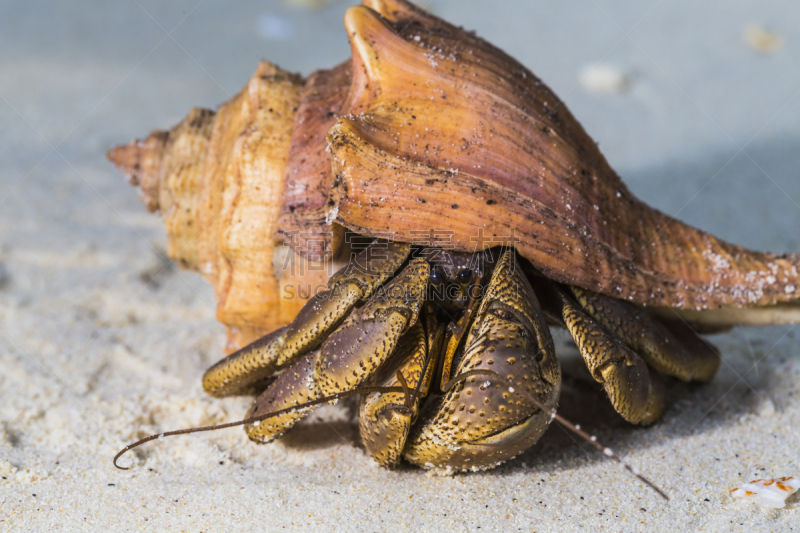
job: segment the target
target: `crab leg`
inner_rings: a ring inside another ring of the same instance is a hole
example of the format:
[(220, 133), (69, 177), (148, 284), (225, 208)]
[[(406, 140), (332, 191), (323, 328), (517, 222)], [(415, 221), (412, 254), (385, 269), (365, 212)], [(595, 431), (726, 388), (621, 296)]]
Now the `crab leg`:
[(203, 387), (208, 394), (217, 397), (250, 393), (268, 378), (295, 359), (318, 346), (328, 333), (338, 326), (359, 300), (367, 299), (399, 268), (410, 254), (409, 244), (375, 241), (329, 280), (329, 289), (313, 297), (301, 310), (292, 323), (267, 335), (223, 359), (207, 370), (203, 377)]
[[(249, 410), (244, 418), (251, 418), (267, 412), (273, 412), (290, 407), (308, 403), (321, 397), (318, 388), (313, 387), (314, 364), (320, 350), (315, 350), (300, 359), (278, 376), (259, 397), (257, 401)], [(290, 428), (314, 409), (314, 407), (299, 407), (298, 409), (272, 417), (257, 423), (245, 425), (245, 430), (249, 438), (256, 442), (265, 443), (281, 436)]]
[(383, 387), (394, 387), (400, 385), (399, 372), (407, 382), (409, 388), (413, 390), (421, 380), (418, 397), (414, 398), (410, 408), (406, 404), (409, 399), (402, 393), (370, 393), (362, 397), (359, 413), (359, 423), (362, 440), (369, 453), (381, 466), (394, 467), (400, 459), (411, 425), (417, 416), (421, 398), (426, 397), (432, 378), (434, 365), (429, 363), (426, 367), (428, 352), (426, 334), (420, 320), (401, 339), (396, 353), (369, 383)]
[[(354, 389), (378, 369), (393, 353), (401, 336), (417, 322), (427, 286), (429, 266), (423, 259), (413, 259), (400, 273), (371, 297), (364, 306), (350, 314), (338, 328), (326, 338), (319, 349), (296, 362), (275, 380), (256, 401), (247, 414), (249, 418), (291, 407), (319, 398), (333, 395)], [(281, 435), (310, 411), (311, 407), (299, 407), (297, 411), (281, 415), (266, 423), (246, 426), (247, 435), (256, 442), (268, 442)]]
[(711, 381), (720, 363), (720, 357), (716, 350), (693, 332), (689, 327), (679, 322), (671, 324), (671, 328), (654, 319), (633, 304), (596, 293), (591, 293), (576, 287), (571, 287), (571, 291), (584, 312), (611, 334), (623, 341), (626, 345), (639, 354), (650, 367), (662, 373), (686, 381)]
[(610, 334), (580, 310), (562, 293), (562, 317), (594, 379), (603, 385), (616, 411), (631, 423), (649, 424), (657, 420), (662, 414), (665, 403), (665, 393), (663, 384), (657, 373), (651, 370), (642, 358), (622, 342)]

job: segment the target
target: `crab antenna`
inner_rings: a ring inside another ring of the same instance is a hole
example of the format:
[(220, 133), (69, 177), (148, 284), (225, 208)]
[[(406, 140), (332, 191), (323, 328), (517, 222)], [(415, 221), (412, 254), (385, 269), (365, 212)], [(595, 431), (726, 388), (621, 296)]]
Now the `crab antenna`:
[(403, 375), (402, 371), (398, 371), (396, 376), (402, 387), (404, 395), (404, 399), (406, 408), (410, 410), (412, 409), (411, 400), (411, 393), (406, 380)]
[(258, 422), (300, 409), (317, 405), (349, 396), (374, 392), (388, 393), (407, 392), (407, 387), (363, 387), (335, 394), (290, 407), (241, 420), (222, 424), (170, 431), (152, 435), (139, 440), (127, 446), (117, 453), (113, 459), (114, 466), (121, 470), (128, 470), (130, 467), (122, 467), (117, 464), (118, 459), (129, 450), (136, 448), (147, 442), (169, 436), (217, 430)]
[[(620, 458), (611, 448), (603, 446), (597, 439), (596, 436), (590, 435), (583, 431), (580, 426), (572, 423), (556, 413), (556, 411), (546, 405), (533, 395), (522, 389), (518, 391), (527, 397), (539, 408), (550, 416), (550, 421), (555, 420), (565, 427), (591, 444), (605, 455), (621, 464), (625, 469), (660, 495), (665, 500), (669, 501), (668, 495), (629, 464)], [(505, 380), (498, 374), (490, 370), (474, 369), (462, 373), (455, 377), (446, 384), (444, 388), (445, 392), (449, 390), (457, 383), (473, 375), (488, 375), (493, 376), (502, 381)], [(509, 387), (509, 392), (515, 392), (514, 387)]]

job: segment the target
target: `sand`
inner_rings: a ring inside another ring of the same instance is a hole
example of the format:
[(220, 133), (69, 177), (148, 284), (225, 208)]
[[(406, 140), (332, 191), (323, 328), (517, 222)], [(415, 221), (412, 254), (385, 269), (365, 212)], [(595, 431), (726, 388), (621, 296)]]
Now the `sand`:
[[(555, 333), (565, 378), (560, 412), (596, 434), (671, 496), (666, 503), (615, 464), (555, 426), (523, 456), (489, 472), (438, 478), (406, 465), (393, 472), (376, 467), (360, 444), (350, 403), (323, 407), (276, 444), (256, 447), (238, 428), (152, 442), (121, 461), (134, 467), (125, 472), (114, 469), (110, 459), (124, 445), (149, 433), (237, 419), (247, 410), (248, 398), (213, 400), (201, 392), (200, 375), (223, 353), (223, 328), (214, 319), (213, 292), (198, 275), (181, 271), (162, 258), (166, 245), (160, 219), (145, 212), (134, 191), (103, 157), (109, 146), (177, 122), (192, 105), (215, 106), (243, 86), (261, 56), (303, 73), (338, 62), (349, 53), (340, 21), (348, 1), (333, 1), (315, 11), (274, 1), (196, 2), (4, 2), (0, 8), (0, 396), (0, 529), (13, 531), (266, 531), (274, 529), (329, 531), (555, 531), (787, 531), (799, 529), (800, 501), (795, 493), (783, 510), (766, 510), (732, 499), (727, 492), (744, 481), (800, 474), (800, 332), (792, 326), (737, 330), (711, 337), (725, 356), (717, 377), (708, 385), (669, 384), (670, 405), (662, 421), (647, 430), (629, 426), (613, 412), (562, 332)], [(791, 2), (737, 2), (565, 3), (523, 0), (496, 2), (434, 0), (432, 10), (487, 37), (532, 68), (565, 100), (636, 194), (664, 211), (742, 245), (779, 252), (800, 250), (800, 149), (800, 72), (798, 68), (800, 7)], [(744, 35), (754, 24), (781, 37), (753, 48)], [(580, 79), (597, 62), (603, 75)]]

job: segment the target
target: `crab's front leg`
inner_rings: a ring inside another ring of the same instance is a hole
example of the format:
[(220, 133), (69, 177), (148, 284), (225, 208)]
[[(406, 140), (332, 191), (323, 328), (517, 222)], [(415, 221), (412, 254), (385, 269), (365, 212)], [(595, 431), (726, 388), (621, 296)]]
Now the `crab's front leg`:
[(328, 283), (329, 289), (313, 297), (306, 303), (292, 323), (267, 335), (223, 359), (207, 370), (203, 378), (203, 387), (208, 394), (218, 397), (259, 392), (264, 389), (265, 381), (278, 371), (318, 346), (342, 321), (358, 301), (368, 298), (399, 269), (410, 253), (409, 244), (376, 241), (353, 259), (352, 263), (333, 275)]
[[(530, 395), (534, 395), (543, 403), (555, 409), (559, 396), (561, 377), (551, 336), (532, 288), (516, 263), (513, 249), (503, 254), (494, 271), (469, 333), (463, 355), (456, 363), (455, 385), (424, 413), (412, 430), (403, 455), (411, 462), (428, 468), (449, 469), (482, 469), (492, 467), (515, 456), (535, 443), (547, 427), (550, 418), (531, 401)], [(458, 376), (482, 370), (492, 372), (491, 376), (470, 375), (463, 379)]]
[[(300, 405), (313, 400), (353, 390), (372, 374), (390, 357), (402, 335), (417, 322), (427, 286), (429, 271), (428, 263), (421, 259), (412, 259), (406, 267), (386, 285), (379, 288), (362, 307), (353, 311), (339, 327), (325, 339), (319, 349), (305, 356), (277, 377), (258, 399), (248, 413), (247, 419)], [(246, 426), (247, 435), (256, 442), (268, 442), (281, 435), (310, 411), (310, 407), (298, 407), (297, 411), (290, 411), (256, 424)]]

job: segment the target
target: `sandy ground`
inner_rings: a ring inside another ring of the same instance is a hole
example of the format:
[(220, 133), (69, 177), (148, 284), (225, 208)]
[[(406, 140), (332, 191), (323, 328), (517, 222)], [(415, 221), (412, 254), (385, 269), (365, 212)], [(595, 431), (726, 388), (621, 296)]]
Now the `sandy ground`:
[[(768, 511), (730, 499), (727, 492), (743, 480), (800, 474), (800, 345), (792, 326), (735, 331), (712, 337), (725, 356), (719, 374), (709, 386), (670, 384), (671, 404), (662, 421), (647, 430), (628, 426), (612, 411), (562, 333), (556, 334), (565, 376), (561, 413), (590, 429), (671, 495), (667, 504), (618, 467), (555, 426), (526, 454), (490, 472), (441, 478), (407, 466), (391, 472), (375, 467), (358, 441), (357, 429), (347, 404), (323, 408), (278, 443), (260, 447), (250, 443), (239, 428), (148, 444), (132, 457), (136, 466), (125, 473), (112, 468), (111, 458), (123, 445), (152, 432), (237, 419), (246, 411), (249, 399), (212, 400), (199, 387), (202, 371), (222, 355), (223, 329), (215, 320), (212, 291), (199, 276), (175, 269), (159, 255), (167, 246), (159, 218), (146, 214), (135, 193), (103, 157), (109, 146), (177, 122), (192, 105), (215, 106), (243, 86), (261, 56), (303, 73), (336, 63), (349, 53), (340, 20), (349, 1), (332, 1), (318, 11), (276, 0), (229, 3), (218, 1), (39, 2), (19, 1), (0, 3), (0, 421), (0, 529), (13, 531), (263, 531), (279, 528), (323, 531), (439, 530), (788, 531), (800, 528), (800, 502), (795, 495), (784, 510)], [(800, 97), (799, 4), (787, 0), (762, 3), (739, 1), (587, 2), (433, 0), (431, 10), (490, 39), (529, 66), (562, 96), (636, 194), (658, 208), (739, 244), (780, 252), (800, 250)], [(744, 31), (755, 24), (777, 34), (777, 39), (746, 42)], [(580, 80), (597, 61), (604, 69)]]

